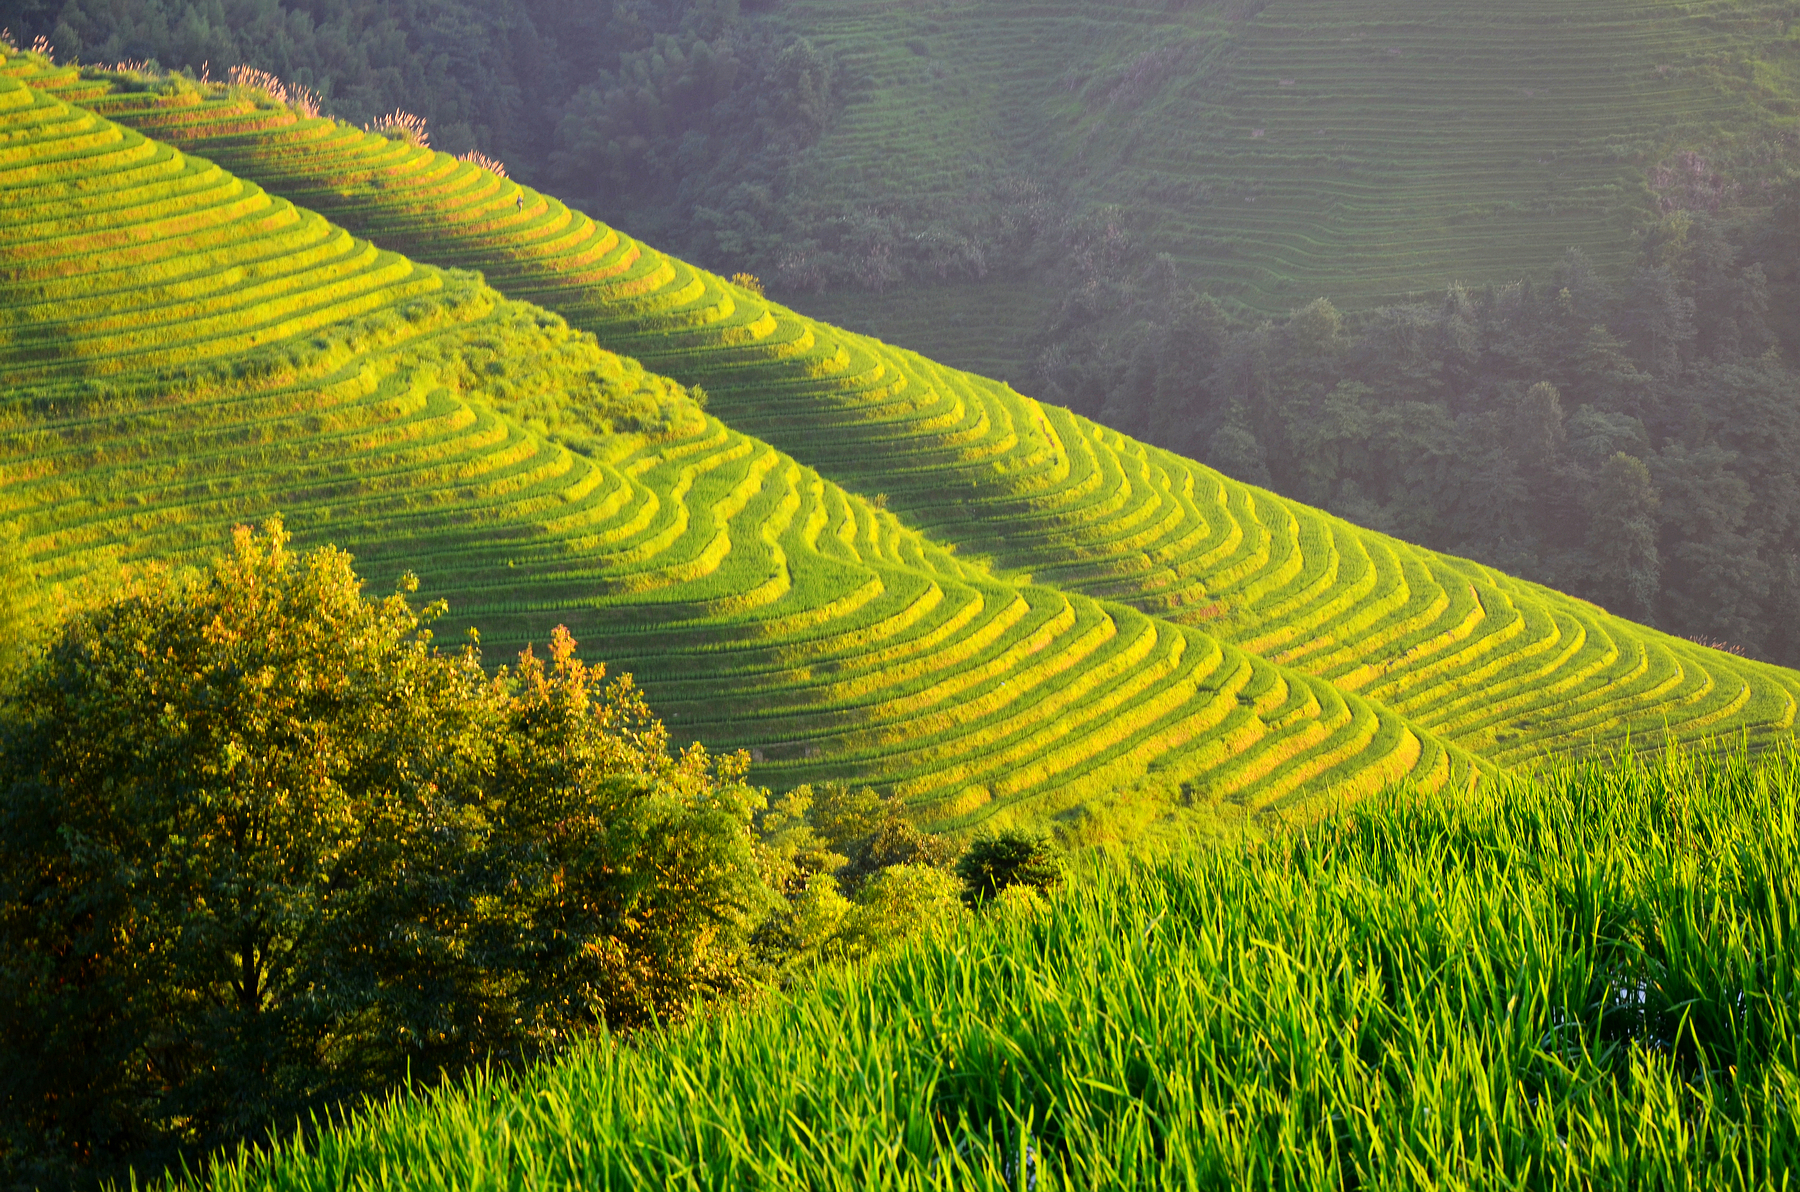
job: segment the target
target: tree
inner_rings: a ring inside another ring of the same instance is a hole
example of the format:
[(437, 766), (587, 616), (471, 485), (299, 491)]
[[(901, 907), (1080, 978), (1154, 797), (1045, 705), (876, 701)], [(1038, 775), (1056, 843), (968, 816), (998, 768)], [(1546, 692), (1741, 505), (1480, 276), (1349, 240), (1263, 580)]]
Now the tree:
[(964, 901), (977, 906), (996, 897), (1004, 890), (1017, 886), (1046, 892), (1061, 883), (1066, 874), (1066, 864), (1060, 849), (1049, 837), (1016, 830), (1004, 830), (996, 833), (977, 836), (957, 865), (956, 871), (963, 883)]
[(1590, 510), (1589, 550), (1598, 563), (1594, 580), (1598, 594), (1615, 610), (1638, 619), (1648, 619), (1658, 591), (1661, 565), (1658, 551), (1656, 513), (1660, 502), (1644, 461), (1623, 452), (1616, 452), (1602, 464)]
[(1521, 464), (1533, 474), (1540, 476), (1547, 474), (1556, 463), (1567, 439), (1561, 395), (1555, 386), (1546, 382), (1538, 382), (1530, 387), (1519, 401), (1513, 445)]
[(369, 888), (393, 880), (390, 860), (472, 831), (470, 789), (482, 765), (482, 745), (466, 712), (483, 681), (471, 659), (439, 656), (403, 594), (365, 602), (344, 554), (325, 550), (296, 561), (278, 522), (261, 537), (242, 531), (207, 583), (188, 587), (156, 574), (96, 611), (76, 616), (24, 677), (0, 755), (0, 943), (5, 1019), (18, 1026), (1, 1045), (0, 1094), (15, 1151), (23, 1130), (97, 1159), (167, 1158), (176, 1144), (213, 1145), (286, 1108), (324, 1095), (363, 1058), (344, 1055), (333, 1025), (369, 1007), (332, 978), (335, 928), (362, 911)]
[(473, 647), (452, 654), (434, 648), (429, 626), (444, 607), (414, 611), (403, 588), (380, 600), (365, 599), (347, 554), (327, 548), (296, 556), (278, 520), (259, 535), (243, 528), (203, 582), (181, 583), (164, 572), (138, 578), (114, 601), (71, 618), (23, 674), (0, 745), (0, 1047), (0, 1162), (32, 1184), (155, 1170), (313, 1107), (490, 1058), (521, 1060), (597, 1023), (630, 1026), (681, 1013), (696, 996), (735, 989), (761, 893), (748, 823), (759, 794), (742, 784), (744, 760), (668, 754), (667, 737), (626, 678), (603, 687), (559, 629), (548, 667), (527, 651), (517, 671), (488, 678)]
[(506, 694), (493, 778), (487, 793), (491, 830), (478, 860), (485, 872), (478, 889), (494, 884), (506, 918), (490, 930), (491, 970), (520, 975), (511, 1010), (547, 1038), (601, 1023), (628, 1030), (680, 1015), (695, 1000), (734, 993), (749, 985), (749, 937), (776, 900), (761, 880), (750, 823), (765, 794), (744, 781), (750, 759), (742, 753), (715, 759), (699, 743), (671, 756), (668, 735), (627, 674), (602, 687), (604, 668), (589, 668), (576, 657), (574, 639), (560, 626), (550, 638), (548, 666), (527, 648), (516, 670), (497, 681)]

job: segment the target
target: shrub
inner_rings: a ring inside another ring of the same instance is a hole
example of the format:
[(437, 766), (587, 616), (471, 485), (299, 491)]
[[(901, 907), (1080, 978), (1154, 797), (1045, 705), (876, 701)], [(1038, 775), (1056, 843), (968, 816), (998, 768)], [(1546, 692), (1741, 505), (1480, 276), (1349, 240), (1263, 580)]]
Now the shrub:
[(1024, 887), (1045, 893), (1060, 884), (1065, 875), (1065, 861), (1061, 848), (1049, 837), (1016, 830), (1004, 830), (997, 833), (977, 836), (956, 866), (956, 874), (962, 880), (964, 900), (973, 905), (985, 903), (1012, 887)]
[(776, 798), (758, 819), (765, 882), (785, 897), (785, 904), (759, 928), (756, 948), (773, 975), (792, 973), (822, 960), (873, 956), (893, 943), (949, 923), (956, 911), (956, 885), (947, 868), (960, 850), (955, 841), (920, 830), (906, 819), (900, 800), (869, 788), (828, 781), (816, 787), (807, 784)]

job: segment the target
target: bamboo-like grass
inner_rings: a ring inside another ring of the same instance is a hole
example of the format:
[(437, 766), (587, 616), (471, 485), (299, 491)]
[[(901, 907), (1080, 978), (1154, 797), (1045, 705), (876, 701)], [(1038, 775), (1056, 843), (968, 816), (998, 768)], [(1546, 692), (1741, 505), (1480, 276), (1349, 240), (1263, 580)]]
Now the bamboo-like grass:
[(1509, 778), (1459, 799), (1399, 790), (1298, 830), (1131, 866), (1095, 862), (1044, 907), (1006, 905), (874, 964), (834, 969), (766, 1002), (632, 1040), (600, 1039), (562, 1060), (513, 1077), (477, 1074), (430, 1095), (401, 1096), (338, 1121), (315, 1137), (219, 1167), (195, 1186), (219, 1192), (397, 1189), (1073, 1189), (1747, 1189), (1783, 1187), (1800, 1151), (1800, 754), (1788, 747), (1755, 758), (1731, 751), (1625, 755)]

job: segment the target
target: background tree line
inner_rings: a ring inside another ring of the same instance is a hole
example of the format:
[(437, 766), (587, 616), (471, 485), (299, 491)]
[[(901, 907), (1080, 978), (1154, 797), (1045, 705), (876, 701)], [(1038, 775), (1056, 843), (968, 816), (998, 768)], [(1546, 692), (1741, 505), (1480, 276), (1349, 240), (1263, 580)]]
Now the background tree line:
[(503, 161), (512, 176), (550, 190), (667, 249), (724, 273), (746, 269), (792, 290), (844, 286), (880, 289), (907, 281), (986, 277), (991, 271), (1022, 273), (1058, 247), (1066, 206), (1035, 181), (1003, 175), (975, 181), (962, 201), (844, 203), (811, 199), (802, 176), (809, 148), (866, 80), (859, 61), (826, 55), (782, 20), (772, 0), (619, 0), (601, 5), (552, 0), (0, 0), (0, 21), (22, 45), (45, 36), (59, 62), (144, 61), (221, 79), (230, 66), (246, 63), (318, 92), (326, 112), (361, 124), (400, 108), (426, 118), (432, 146), (454, 154), (476, 148)]
[(432, 146), (455, 154), (476, 148), (503, 161), (513, 176), (559, 193), (652, 240), (726, 270), (752, 268), (773, 274), (793, 221), (784, 205), (786, 174), (840, 107), (847, 70), (777, 21), (753, 19), (771, 0), (662, 0), (585, 3), (574, 0), (0, 0), (0, 21), (22, 45), (45, 36), (59, 62), (153, 61), (164, 68), (223, 78), (229, 66), (246, 63), (318, 92), (328, 113), (360, 123), (401, 108), (426, 118)]
[(748, 755), (677, 749), (631, 680), (582, 663), (566, 631), (490, 675), (475, 648), (440, 650), (429, 628), (445, 608), (411, 606), (412, 580), (382, 599), (366, 599), (347, 555), (329, 548), (296, 555), (279, 522), (237, 533), (232, 552), (203, 575), (151, 571), (8, 658), (0, 680), (0, 1184), (51, 1188), (146, 1176), (409, 1082), (432, 1082), (479, 1064), (515, 1065), (575, 1044), (592, 1031), (634, 1032), (790, 982), (821, 962), (856, 959), (952, 921), (968, 906), (1027, 897), (1060, 881), (1061, 859), (1050, 841), (1005, 832), (965, 844), (918, 830), (891, 796), (834, 783), (774, 797), (747, 781)]
[(1800, 264), (1800, 195), (1793, 194), (1765, 218), (1736, 226), (1678, 210), (1642, 233), (1639, 260), (1623, 286), (1608, 285), (1574, 249), (1546, 283), (1449, 290), (1440, 297), (1346, 317), (1322, 298), (1279, 320), (1236, 320), (1167, 261), (1135, 257), (1123, 231), (1087, 237), (1068, 257), (1063, 302), (1040, 339), (1031, 392), (1250, 481), (1416, 543), (1476, 558), (1680, 634), (1725, 642), (1754, 656), (1800, 666), (1800, 374), (1785, 353), (1800, 335), (1792, 281)]

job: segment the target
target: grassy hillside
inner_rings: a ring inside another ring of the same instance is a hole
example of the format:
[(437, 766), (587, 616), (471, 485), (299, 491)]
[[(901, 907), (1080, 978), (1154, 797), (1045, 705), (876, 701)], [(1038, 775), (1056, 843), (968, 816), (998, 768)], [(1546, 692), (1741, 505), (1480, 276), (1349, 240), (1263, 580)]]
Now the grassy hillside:
[[(791, 187), (792, 199), (820, 212), (871, 204), (907, 215), (915, 230), (958, 224), (958, 206), (997, 204), (990, 188), (1007, 177), (1036, 180), (1078, 211), (1114, 203), (1147, 251), (1171, 253), (1201, 288), (1272, 314), (1325, 294), (1347, 309), (1443, 288), (1543, 275), (1567, 246), (1582, 245), (1603, 269), (1627, 265), (1632, 228), (1655, 207), (1649, 172), (1687, 150), (1750, 191), (1778, 165), (1800, 111), (1800, 30), (1791, 5), (1761, 0), (1511, 0), (1422, 6), (1390, 0), (1174, 4), (1143, 0), (890, 7), (837, 0), (792, 0), (782, 18), (868, 76)], [(856, 312), (910, 346), (963, 365), (983, 355), (941, 355), (969, 337), (964, 322), (989, 323), (985, 303), (948, 285), (939, 311), (844, 292), (801, 302), (825, 318)]]
[(184, 559), (216, 549), (229, 525), (279, 510), (300, 535), (353, 549), (366, 575), (417, 571), (429, 596), (449, 599), (457, 622), (478, 624), (492, 660), (566, 622), (593, 656), (634, 672), (678, 737), (753, 751), (756, 779), (779, 785), (827, 777), (863, 778), (890, 786), (939, 823), (1042, 818), (1082, 805), (1091, 837), (1141, 830), (1177, 805), (1236, 815), (1312, 797), (1355, 795), (1409, 774), (1433, 786), (1468, 781), (1473, 760), (1370, 702), (1135, 608), (999, 575), (958, 557), (779, 451), (706, 415), (680, 387), (608, 352), (549, 313), (502, 297), (471, 275), (418, 266), (222, 170), (9, 78), (0, 78), (0, 440), (0, 522), (14, 522), (46, 592), (144, 559)]
[[(446, 265), (477, 267), (504, 293), (538, 302), (662, 373), (706, 388), (713, 412), (935, 537), (1051, 584), (1206, 630), (1247, 650), (1359, 694), (1501, 765), (1604, 744), (1741, 733), (1758, 743), (1791, 735), (1800, 697), (1800, 676), (1649, 630), (1569, 597), (1354, 526), (1017, 394), (1008, 387), (806, 318), (637, 242), (555, 201), (446, 156), (294, 113), (246, 94), (164, 97), (120, 83), (114, 94), (87, 100), (120, 120), (202, 149), (238, 171), (383, 243)], [(16, 59), (14, 69), (65, 87), (91, 85)]]
[(1385, 799), (1277, 847), (1220, 850), (1143, 870), (1097, 873), (1035, 913), (993, 914), (872, 968), (830, 971), (788, 997), (627, 1046), (606, 1040), (511, 1082), (481, 1076), (432, 1098), (399, 1098), (316, 1139), (218, 1171), (203, 1186), (223, 1192), (428, 1187), (450, 1189), (798, 1188), (1695, 1189), (1777, 1188), (1800, 1157), (1794, 994), (1800, 963), (1791, 941), (1800, 791), (1791, 754), (1767, 766), (1601, 768), (1498, 786), (1479, 804)]

